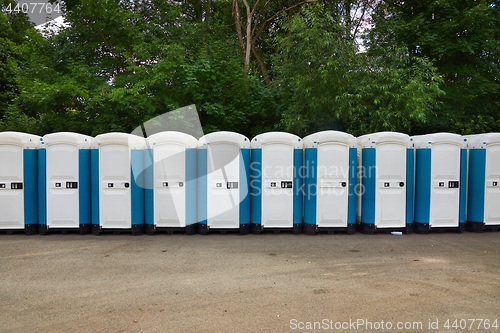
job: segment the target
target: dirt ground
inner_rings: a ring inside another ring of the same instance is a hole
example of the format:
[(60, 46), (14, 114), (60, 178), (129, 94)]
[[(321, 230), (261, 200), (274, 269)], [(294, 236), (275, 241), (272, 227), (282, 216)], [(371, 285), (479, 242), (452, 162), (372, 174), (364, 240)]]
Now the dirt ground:
[(104, 234), (100, 236), (56, 233), (46, 236), (0, 235), (0, 332), (281, 332), (304, 331), (401, 331), (441, 331), (500, 332), (500, 328), (485, 329), (485, 322), (470, 319), (487, 319), (491, 326), (497, 319), (500, 326), (500, 232), (470, 233), (432, 233), (427, 235), (345, 234), (307, 236), (282, 233), (277, 235), (270, 233), (259, 235), (218, 234), (186, 236), (182, 234), (142, 236)]

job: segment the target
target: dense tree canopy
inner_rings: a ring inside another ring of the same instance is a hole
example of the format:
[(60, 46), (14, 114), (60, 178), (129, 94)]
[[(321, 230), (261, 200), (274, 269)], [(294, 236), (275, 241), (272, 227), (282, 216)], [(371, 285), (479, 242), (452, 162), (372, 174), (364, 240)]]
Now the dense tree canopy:
[[(42, 134), (58, 131), (74, 131), (92, 135), (113, 131), (129, 132), (147, 120), (180, 107), (195, 104), (205, 132), (228, 130), (251, 136), (265, 131), (284, 130), (303, 135), (319, 130), (336, 129), (358, 134), (383, 130), (403, 131), (412, 134), (441, 131), (462, 133), (500, 131), (500, 43), (500, 10), (498, 1), (466, 0), (405, 2), (397, 0), (278, 0), (197, 0), (175, 1), (151, 0), (124, 1), (116, 0), (66, 0), (65, 26), (52, 33), (33, 28), (23, 14), (2, 12), (0, 16), (0, 130), (15, 130)], [(10, 1), (1, 0), (3, 10)]]

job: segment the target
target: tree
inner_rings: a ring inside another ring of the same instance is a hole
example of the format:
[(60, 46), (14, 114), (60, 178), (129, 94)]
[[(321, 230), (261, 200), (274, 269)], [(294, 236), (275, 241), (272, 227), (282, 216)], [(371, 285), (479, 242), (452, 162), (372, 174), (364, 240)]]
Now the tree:
[(4, 130), (8, 129), (22, 131), (34, 131), (36, 128), (36, 121), (28, 115), (23, 114), (14, 108), (15, 99), (21, 93), (16, 78), (17, 74), (22, 67), (30, 60), (21, 50), (29, 44), (29, 37), (36, 33), (25, 15), (21, 12), (12, 12), (8, 13), (3, 10), (9, 4), (14, 8), (16, 3), (13, 1), (0, 1), (2, 11), (0, 14), (0, 130)]
[(444, 79), (441, 89), (446, 93), (439, 97), (440, 102), (434, 109), (434, 115), (425, 126), (416, 125), (415, 129), (417, 133), (444, 131), (450, 131), (464, 134), (491, 131), (500, 131), (500, 53), (500, 6), (497, 0), (452, 0), (448, 1), (428, 0), (418, 2), (406, 2), (394, 0), (387, 0), (379, 3), (373, 15), (375, 26), (372, 32), (372, 43), (381, 45), (388, 44), (402, 44), (408, 48), (412, 57), (431, 59)]
[(400, 131), (411, 131), (411, 121), (425, 122), (427, 116), (431, 110), (440, 91), (439, 86), (440, 79), (429, 61), (411, 58), (404, 47), (378, 47), (372, 44), (368, 52), (359, 52), (355, 40), (347, 37), (352, 36), (352, 27), (345, 24), (342, 16), (326, 15), (322, 4), (313, 4), (307, 6), (302, 13), (286, 21), (283, 26), (290, 33), (277, 39), (278, 53), (275, 63), (279, 84), (286, 99), (291, 101), (283, 114), (282, 122), (285, 129), (303, 135), (316, 131), (330, 129), (348, 131), (356, 135), (383, 130)]
[[(93, 1), (83, 0), (68, 3), (66, 18), (68, 25), (55, 34), (44, 38), (39, 34), (35, 35), (23, 51), (31, 59), (18, 75), (16, 80), (21, 88), (21, 93), (16, 100), (17, 108), (26, 114), (31, 114), (40, 120), (39, 132), (74, 131), (94, 135), (111, 131), (129, 132), (144, 122), (164, 113), (187, 105), (196, 104), (205, 131), (230, 130), (251, 134), (251, 125), (259, 122), (257, 115), (265, 113), (274, 115), (273, 96), (269, 89), (254, 76), (249, 76), (239, 58), (237, 40), (228, 36), (234, 34), (225, 17), (219, 17), (214, 11), (209, 22), (206, 21), (207, 14), (195, 8), (200, 2), (179, 3), (159, 1)], [(203, 6), (211, 13), (209, 5)]]

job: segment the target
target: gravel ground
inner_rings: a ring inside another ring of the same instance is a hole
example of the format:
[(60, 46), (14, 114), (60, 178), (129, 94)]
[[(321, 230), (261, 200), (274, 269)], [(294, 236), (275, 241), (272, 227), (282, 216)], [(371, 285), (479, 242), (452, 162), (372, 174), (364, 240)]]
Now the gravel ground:
[[(0, 332), (281, 332), (304, 331), (336, 331), (343, 326), (346, 331), (389, 331), (392, 324), (392, 331), (430, 331), (429, 325), (437, 331), (500, 331), (495, 328), (485, 329), (484, 323), (467, 321), (467, 330), (458, 320), (452, 328), (454, 319), (487, 319), (500, 325), (500, 232), (470, 233), (433, 233), (426, 235), (348, 235), (344, 234), (307, 236), (283, 232), (277, 235), (270, 233), (259, 235), (218, 234), (186, 236), (182, 234), (142, 236), (104, 234), (100, 236), (56, 233), (46, 236), (0, 235)], [(445, 327), (449, 319), (450, 330)]]

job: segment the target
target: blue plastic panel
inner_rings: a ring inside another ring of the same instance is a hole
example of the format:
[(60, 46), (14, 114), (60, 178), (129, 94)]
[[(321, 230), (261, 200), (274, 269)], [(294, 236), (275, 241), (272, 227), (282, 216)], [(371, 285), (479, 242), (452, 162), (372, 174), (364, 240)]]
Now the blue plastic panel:
[(91, 151), (88, 149), (79, 149), (79, 182), (78, 186), (79, 196), (79, 224), (91, 224)]
[(302, 174), (303, 158), (303, 149), (294, 149), (294, 170), (293, 187), (294, 191), (293, 204), (293, 224), (301, 224), (303, 220), (303, 178)]
[(92, 218), (92, 225), (100, 225), (99, 202), (99, 149), (92, 149), (91, 152), (91, 202), (92, 210), (91, 208)]
[(188, 148), (185, 153), (186, 165), (186, 193), (185, 191), (186, 199), (186, 225), (196, 224), (197, 220), (197, 211), (196, 213), (197, 205), (197, 150), (194, 148)]
[[(131, 215), (132, 225), (137, 225), (144, 224), (145, 220), (144, 205), (144, 187), (143, 189), (144, 181), (144, 150), (137, 150), (133, 149), (131, 152), (131, 201), (132, 199), (131, 208)], [(139, 172), (138, 174), (134, 174), (134, 172)]]
[(38, 150), (38, 223), (42, 225), (46, 225), (47, 216), (46, 213), (46, 152), (45, 148)]
[(197, 181), (198, 191), (198, 202), (197, 221), (199, 224), (206, 225), (207, 223), (207, 183), (208, 179), (207, 174), (207, 149), (198, 149), (198, 158), (197, 162), (198, 166), (198, 177)]
[(415, 186), (415, 197), (414, 218), (414, 222), (428, 224), (430, 221), (430, 208), (431, 186), (431, 149), (427, 148), (418, 148), (416, 151), (416, 155)]
[(469, 168), (468, 172), (469, 176), (468, 183), (468, 192), (467, 215), (467, 220), (471, 222), (477, 222), (484, 223), (485, 189), (486, 163), (486, 149), (471, 149), (469, 152)]
[(356, 222), (356, 191), (357, 179), (358, 165), (357, 148), (350, 148), (349, 153), (349, 187), (348, 210), (348, 215), (347, 220), (348, 224), (352, 224)]
[(467, 177), (467, 149), (461, 149), (460, 162), (461, 166), (460, 167), (460, 180), (459, 209), (459, 223), (465, 223), (466, 217), (466, 191), (467, 187), (466, 183)]
[(304, 212), (304, 223), (316, 225), (317, 223), (316, 217), (317, 213), (317, 190), (318, 192), (317, 183), (317, 148), (305, 148), (305, 180), (304, 178), (305, 185)]
[(145, 156), (144, 165), (144, 181), (145, 187), (144, 191), (145, 199), (145, 223), (151, 225), (155, 224), (154, 223), (154, 176), (153, 149), (146, 149), (144, 152)]
[(411, 224), (414, 220), (414, 188), (415, 166), (415, 153), (413, 148), (409, 148), (411, 149), (407, 149), (407, 159), (406, 182), (406, 224)]
[(375, 224), (375, 205), (376, 183), (376, 172), (373, 170), (376, 170), (376, 148), (363, 148), (362, 151), (362, 166), (361, 189), (362, 193), (361, 214), (361, 223), (370, 224)]
[(261, 224), (262, 216), (262, 148), (256, 148), (251, 150), (251, 161), (250, 170), (251, 180), (250, 184), (251, 202), (251, 223), (256, 224)]
[(250, 223), (250, 166), (250, 149), (246, 148), (242, 148), (240, 151), (240, 200), (240, 207), (239, 211), (240, 225)]
[(23, 171), (24, 175), (24, 182), (23, 186), (24, 192), (24, 219), (25, 225), (38, 224), (38, 194), (37, 190), (38, 184), (38, 151), (34, 149), (24, 149), (24, 167)]

